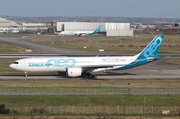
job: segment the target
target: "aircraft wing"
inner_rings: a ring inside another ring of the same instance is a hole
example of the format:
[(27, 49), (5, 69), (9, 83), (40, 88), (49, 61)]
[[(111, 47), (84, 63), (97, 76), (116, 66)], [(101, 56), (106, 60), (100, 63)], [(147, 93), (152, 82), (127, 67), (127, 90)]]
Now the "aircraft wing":
[(118, 68), (125, 66), (125, 64), (123, 65), (117, 65), (119, 66), (115, 65), (100, 65), (99, 66), (97, 65), (92, 66), (94, 65), (87, 66), (89, 65), (83, 66), (82, 65), (82, 69), (86, 71), (91, 70), (93, 70), (103, 68), (111, 68), (120, 67)]
[(88, 35), (88, 33), (77, 33), (79, 34), (75, 34), (78, 36)]

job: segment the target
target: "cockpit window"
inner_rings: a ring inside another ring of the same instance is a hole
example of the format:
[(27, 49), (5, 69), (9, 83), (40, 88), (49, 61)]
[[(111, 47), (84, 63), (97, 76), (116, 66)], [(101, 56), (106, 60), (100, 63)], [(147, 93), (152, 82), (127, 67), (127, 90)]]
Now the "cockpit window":
[(13, 62), (13, 64), (18, 64), (18, 62)]

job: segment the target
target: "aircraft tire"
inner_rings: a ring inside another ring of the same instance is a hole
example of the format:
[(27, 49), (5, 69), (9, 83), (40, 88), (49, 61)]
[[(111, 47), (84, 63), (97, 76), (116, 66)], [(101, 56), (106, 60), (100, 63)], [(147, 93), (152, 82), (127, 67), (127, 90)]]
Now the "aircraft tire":
[(90, 74), (89, 73), (88, 78), (92, 78), (92, 75)]
[(98, 76), (96, 75), (92, 75), (93, 78), (96, 78)]

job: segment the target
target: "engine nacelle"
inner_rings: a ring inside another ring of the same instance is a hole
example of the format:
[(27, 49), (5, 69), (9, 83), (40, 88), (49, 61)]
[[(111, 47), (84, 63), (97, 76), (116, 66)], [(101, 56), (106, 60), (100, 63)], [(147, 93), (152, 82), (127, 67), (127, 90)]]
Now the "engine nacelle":
[(80, 67), (69, 67), (71, 68), (67, 68), (66, 71), (66, 75), (70, 77), (74, 77), (81, 76), (82, 72), (82, 68)]

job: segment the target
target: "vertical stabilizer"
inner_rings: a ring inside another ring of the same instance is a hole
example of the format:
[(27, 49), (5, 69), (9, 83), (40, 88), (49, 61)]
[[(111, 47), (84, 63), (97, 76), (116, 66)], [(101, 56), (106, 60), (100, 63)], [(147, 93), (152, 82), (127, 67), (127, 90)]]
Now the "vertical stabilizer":
[(90, 34), (95, 34), (99, 32), (100, 32), (102, 25), (98, 26), (93, 32), (93, 33)]
[(160, 36), (156, 36), (146, 47), (147, 48), (143, 48), (145, 49), (140, 53), (137, 55), (136, 54), (137, 58), (138, 59), (142, 59), (150, 57), (157, 57), (158, 52), (164, 38), (164, 36), (162, 35), (158, 35)]

